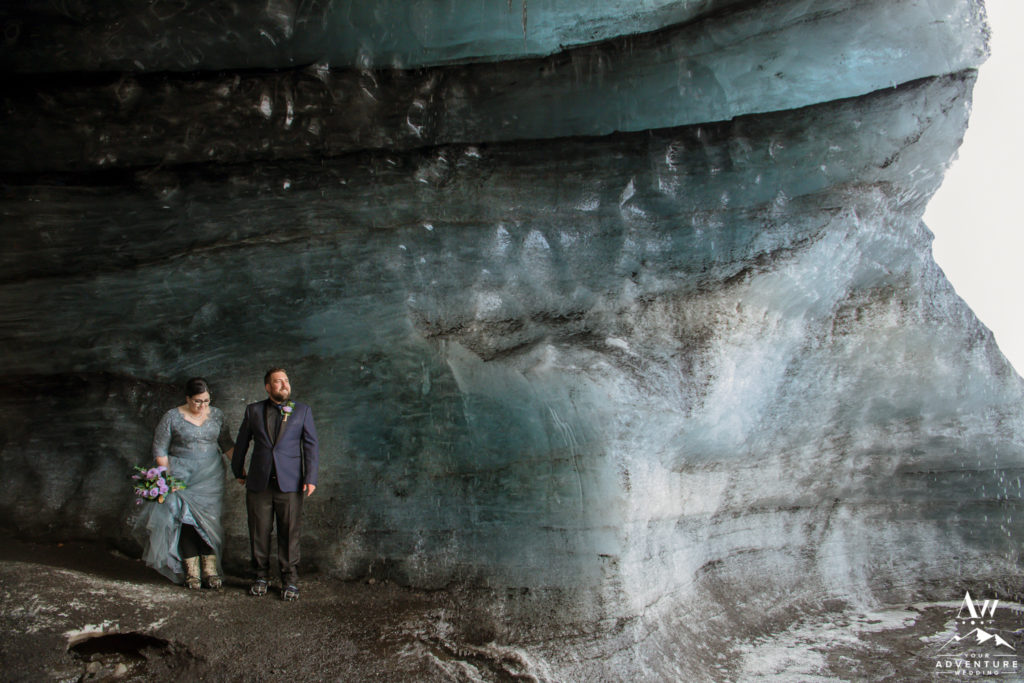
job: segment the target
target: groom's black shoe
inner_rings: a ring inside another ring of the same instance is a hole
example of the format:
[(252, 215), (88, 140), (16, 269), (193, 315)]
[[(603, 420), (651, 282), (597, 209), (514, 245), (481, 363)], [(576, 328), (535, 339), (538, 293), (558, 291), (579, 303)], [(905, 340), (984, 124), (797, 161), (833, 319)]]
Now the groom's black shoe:
[(251, 585), (249, 591), (252, 596), (261, 596), (265, 595), (267, 591), (268, 583), (265, 579), (256, 579)]
[(286, 601), (293, 601), (298, 599), (299, 595), (299, 590), (297, 586), (291, 585), (287, 585), (283, 590), (282, 595), (282, 599)]

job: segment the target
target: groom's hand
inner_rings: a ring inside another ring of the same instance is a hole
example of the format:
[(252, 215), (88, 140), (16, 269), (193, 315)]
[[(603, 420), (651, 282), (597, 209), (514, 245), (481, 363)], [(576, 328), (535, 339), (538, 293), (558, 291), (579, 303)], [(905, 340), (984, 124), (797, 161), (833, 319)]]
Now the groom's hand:
[(316, 485), (308, 484), (303, 484), (303, 490), (307, 497), (312, 495), (316, 488)]

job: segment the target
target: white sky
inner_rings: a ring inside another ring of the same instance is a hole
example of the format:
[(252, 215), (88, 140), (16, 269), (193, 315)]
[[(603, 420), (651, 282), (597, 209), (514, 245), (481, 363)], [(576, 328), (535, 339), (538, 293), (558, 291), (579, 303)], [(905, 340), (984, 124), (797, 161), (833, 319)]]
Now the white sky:
[(1021, 166), (1024, 161), (1024, 138), (1020, 129), (1024, 121), (1024, 99), (1022, 93), (1024, 70), (1024, 0), (985, 0), (992, 33), (990, 58), (981, 68), (975, 89), (969, 126), (957, 160), (946, 174), (945, 181), (925, 212), (925, 222), (935, 234), (934, 257), (962, 298), (968, 303), (981, 321), (993, 331), (998, 345), (1020, 374), (1024, 372), (1024, 253), (1024, 225), (1016, 195), (1023, 192)]

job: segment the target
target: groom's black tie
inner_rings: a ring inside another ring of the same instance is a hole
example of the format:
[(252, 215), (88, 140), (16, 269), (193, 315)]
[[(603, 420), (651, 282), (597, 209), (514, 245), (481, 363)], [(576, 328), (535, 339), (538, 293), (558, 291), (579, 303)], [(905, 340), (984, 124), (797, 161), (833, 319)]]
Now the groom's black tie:
[[(276, 445), (277, 440), (282, 422), (282, 415), (281, 406), (269, 400), (265, 412), (265, 425), (272, 444)], [(279, 490), (279, 486), (276, 474), (276, 468), (273, 459), (271, 459), (270, 468), (269, 485), (272, 490)]]
[(265, 413), (266, 421), (266, 428), (273, 444), (276, 444), (282, 422), (282, 415), (281, 406), (270, 401)]

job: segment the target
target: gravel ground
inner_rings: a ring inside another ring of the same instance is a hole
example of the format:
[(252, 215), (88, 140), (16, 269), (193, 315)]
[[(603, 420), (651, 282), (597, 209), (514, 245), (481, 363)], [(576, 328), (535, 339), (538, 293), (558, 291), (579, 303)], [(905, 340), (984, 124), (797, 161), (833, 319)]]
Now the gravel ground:
[(299, 601), (282, 602), (278, 585), (272, 585), (268, 595), (258, 599), (247, 594), (248, 582), (229, 576), (222, 591), (189, 591), (170, 583), (137, 561), (96, 548), (77, 544), (41, 545), (5, 541), (0, 564), (0, 678), (6, 681), (155, 680), (171, 676), (178, 680), (238, 681), (271, 680), (421, 681), (450, 680), (441, 664), (447, 655), (444, 643), (417, 632), (416, 624), (431, 625), (445, 612), (445, 594), (415, 592), (385, 583), (342, 582), (313, 577), (304, 580)]
[[(223, 591), (189, 591), (169, 583), (136, 560), (93, 546), (78, 544), (33, 544), (6, 539), (0, 559), (0, 678), (5, 681), (149, 681), (163, 679), (194, 681), (464, 681), (568, 680), (556, 673), (567, 662), (580, 661), (571, 638), (539, 645), (513, 646), (458, 638), (459, 605), (450, 593), (413, 591), (385, 582), (346, 582), (315, 576), (305, 578), (299, 602), (282, 602), (278, 585), (264, 598), (250, 597), (244, 579), (229, 576)], [(979, 644), (971, 637), (953, 640), (970, 632), (969, 624), (957, 618), (962, 601), (893, 606), (867, 611), (847, 608), (801, 619), (780, 632), (723, 646), (717, 665), (704, 667), (705, 680), (798, 682), (845, 681), (946, 681), (982, 677), (1008, 681), (1024, 681), (1024, 606), (1004, 601), (983, 628), (1002, 637), (1007, 645)], [(618, 680), (610, 664), (601, 680)]]

